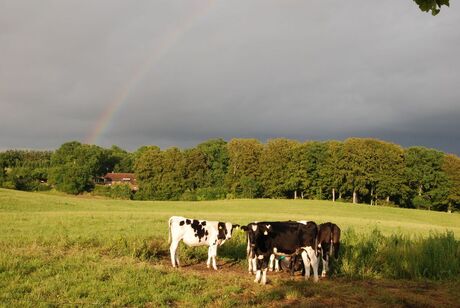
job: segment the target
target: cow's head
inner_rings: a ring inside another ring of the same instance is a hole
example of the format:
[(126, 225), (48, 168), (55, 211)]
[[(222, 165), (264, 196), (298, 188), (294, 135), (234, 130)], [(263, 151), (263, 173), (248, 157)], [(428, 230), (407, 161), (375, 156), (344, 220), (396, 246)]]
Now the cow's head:
[(234, 226), (232, 223), (228, 222), (219, 222), (218, 225), (218, 239), (221, 240), (221, 244), (223, 244), (225, 240), (227, 240), (231, 239), (234, 228), (235, 229), (239, 227), (239, 225), (235, 224)]

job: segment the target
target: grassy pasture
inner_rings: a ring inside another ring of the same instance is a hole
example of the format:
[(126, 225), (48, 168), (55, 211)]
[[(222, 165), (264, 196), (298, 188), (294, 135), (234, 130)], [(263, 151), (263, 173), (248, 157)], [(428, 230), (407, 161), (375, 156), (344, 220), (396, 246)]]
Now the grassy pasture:
[[(209, 306), (256, 305), (262, 306), (305, 305), (390, 305), (394, 306), (423, 305), (430, 306), (459, 304), (458, 262), (455, 258), (459, 256), (460, 215), (444, 213), (304, 200), (229, 200), (198, 202), (145, 202), (113, 200), (42, 193), (29, 193), (0, 189), (0, 304), (7, 306), (43, 306), (78, 305), (163, 306), (174, 305)], [(286, 220), (309, 219), (317, 222), (334, 221), (344, 230), (344, 249), (340, 261), (334, 266), (339, 270), (333, 278), (316, 284), (301, 281), (299, 276), (292, 280), (284, 273), (269, 275), (270, 285), (264, 287), (255, 284), (245, 270), (244, 256), (245, 252), (244, 233), (240, 232), (220, 249), (218, 262), (223, 268), (217, 272), (208, 271), (203, 264), (206, 249), (188, 249), (181, 246), (180, 259), (186, 266), (178, 270), (170, 269), (167, 253), (167, 219), (172, 215), (227, 221), (242, 224), (257, 220)], [(448, 269), (439, 259), (447, 256), (439, 255), (425, 258), (416, 253), (430, 254), (432, 246), (437, 251), (449, 250), (448, 258), (454, 258)], [(390, 269), (381, 269), (386, 264), (400, 264), (398, 272), (408, 270), (407, 278), (422, 277), (413, 280), (389, 279), (398, 276)], [(425, 268), (437, 272), (448, 271), (445, 279), (440, 281), (422, 279), (426, 276), (437, 278), (436, 273), (430, 276)], [(433, 259), (436, 264), (420, 265), (422, 269), (411, 269), (412, 260)], [(357, 243), (366, 243), (364, 250), (351, 249)], [(388, 263), (380, 263), (378, 256), (395, 259)]]

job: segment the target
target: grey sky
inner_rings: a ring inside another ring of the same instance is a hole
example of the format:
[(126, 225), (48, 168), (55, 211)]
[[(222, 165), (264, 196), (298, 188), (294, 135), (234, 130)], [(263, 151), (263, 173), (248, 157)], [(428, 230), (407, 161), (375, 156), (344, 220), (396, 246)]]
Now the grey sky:
[[(84, 141), (94, 130), (104, 111), (119, 97), (124, 100), (96, 141), (101, 146), (117, 145), (130, 150), (149, 144), (188, 147), (210, 138), (252, 137), (264, 141), (269, 138), (284, 137), (301, 140), (343, 139), (354, 136), (379, 138), (406, 146), (421, 145), (460, 154), (460, 14), (455, 0), (436, 17), (420, 11), (412, 0), (303, 1), (295, 0), (175, 0), (126, 1), (110, 0), (49, 1), (0, 0), (0, 150), (15, 148), (52, 149), (69, 140)], [(125, 96), (123, 90), (127, 85), (130, 91)]]

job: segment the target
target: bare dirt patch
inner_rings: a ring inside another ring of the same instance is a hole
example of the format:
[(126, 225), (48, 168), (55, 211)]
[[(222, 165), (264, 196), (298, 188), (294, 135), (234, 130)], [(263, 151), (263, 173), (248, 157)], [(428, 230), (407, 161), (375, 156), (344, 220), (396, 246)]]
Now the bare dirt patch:
[[(311, 307), (328, 306), (353, 307), (360, 306), (383, 307), (460, 307), (460, 296), (456, 290), (460, 289), (460, 281), (437, 282), (433, 281), (419, 281), (376, 279), (350, 279), (341, 277), (321, 278), (318, 283), (313, 283), (311, 279), (306, 282), (299, 272), (293, 278), (286, 272), (268, 272), (268, 285), (262, 286), (253, 282), (255, 276), (248, 273), (246, 265), (237, 262), (218, 260), (218, 270), (208, 269), (205, 262), (194, 264), (185, 264), (177, 270), (187, 275), (189, 274), (214, 278), (219, 280), (226, 281), (231, 280), (245, 289), (239, 296), (238, 300), (240, 304), (250, 306), (283, 307)], [(164, 259), (160, 262), (163, 267), (171, 267), (169, 260)]]

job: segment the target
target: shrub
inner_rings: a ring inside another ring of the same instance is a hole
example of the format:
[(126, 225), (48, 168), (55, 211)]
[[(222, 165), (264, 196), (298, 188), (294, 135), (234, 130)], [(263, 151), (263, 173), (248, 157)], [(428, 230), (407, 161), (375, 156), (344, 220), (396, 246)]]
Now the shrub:
[(93, 190), (92, 193), (93, 195), (100, 196), (110, 197), (110, 192), (111, 188), (110, 186), (100, 185), (96, 185)]
[(180, 198), (181, 201), (197, 201), (198, 199), (196, 193), (189, 191), (187, 191), (183, 193)]
[(198, 188), (196, 191), (196, 196), (197, 200), (212, 200), (225, 199), (226, 195), (226, 191), (224, 188), (220, 187), (214, 187), (216, 188), (211, 187), (208, 187), (204, 188)]
[(112, 185), (110, 191), (110, 197), (114, 198), (115, 199), (123, 199), (127, 200), (132, 199), (132, 192), (131, 187), (127, 184), (119, 184), (115, 185)]

